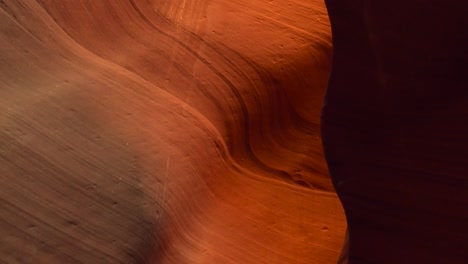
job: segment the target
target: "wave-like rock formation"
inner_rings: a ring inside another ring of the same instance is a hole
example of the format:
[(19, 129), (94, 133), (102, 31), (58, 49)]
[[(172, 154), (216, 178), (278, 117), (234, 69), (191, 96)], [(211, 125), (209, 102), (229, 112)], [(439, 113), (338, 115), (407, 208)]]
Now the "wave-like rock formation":
[(345, 232), (344, 215), (329, 178), (321, 147), (319, 128), (320, 109), (330, 65), (331, 39), (325, 7), (321, 1), (313, 1), (131, 0), (106, 1), (2, 0), (0, 4), (0, 181), (0, 263), (259, 263), (333, 263), (337, 260)]

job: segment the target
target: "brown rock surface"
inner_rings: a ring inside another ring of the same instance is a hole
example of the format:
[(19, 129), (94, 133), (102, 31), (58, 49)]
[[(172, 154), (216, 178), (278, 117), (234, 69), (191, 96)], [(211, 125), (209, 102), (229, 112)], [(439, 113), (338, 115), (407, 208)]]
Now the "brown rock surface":
[(330, 182), (322, 153), (318, 127), (320, 108), (329, 66), (331, 40), (325, 8), (321, 1), (259, 1), (184, 0), (164, 1), (136, 0), (101, 1), (1, 0), (0, 5), (0, 113), (0, 263), (334, 263), (338, 257), (344, 235), (345, 223), (343, 212)]

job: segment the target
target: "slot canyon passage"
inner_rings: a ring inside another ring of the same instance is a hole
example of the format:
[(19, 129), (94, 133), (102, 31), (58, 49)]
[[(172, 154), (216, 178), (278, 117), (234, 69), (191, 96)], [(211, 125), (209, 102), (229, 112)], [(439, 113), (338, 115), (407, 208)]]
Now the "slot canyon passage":
[[(327, 10), (323, 1), (207, 0), (0, 0), (0, 242), (0, 263), (68, 263), (241, 264), (337, 263), (347, 229), (341, 198), (350, 223), (350, 263), (466, 263), (468, 249), (466, 160), (468, 147), (466, 64), (466, 18), (467, 9), (453, 5), (450, 10), (438, 7), (439, 0), (429, 0), (432, 9), (409, 6), (397, 22), (391, 20), (405, 1), (383, 1), (382, 6), (355, 4), (351, 1), (327, 1), (334, 32), (334, 60), (344, 67), (334, 67), (321, 124), (322, 105), (332, 62), (332, 37)], [(407, 79), (430, 75), (429, 92), (417, 89), (398, 102), (398, 90), (372, 91), (378, 76), (389, 89), (403, 71)], [(414, 14), (428, 15), (435, 9), (444, 26), (430, 25), (416, 37), (407, 32), (422, 26), (409, 18)], [(411, 45), (386, 45), (397, 38), (415, 38)], [(322, 147), (321, 128), (331, 172), (336, 176), (332, 185)], [(365, 16), (362, 10), (379, 10), (387, 17)], [(362, 35), (363, 15), (372, 34), (369, 39)], [(376, 65), (370, 51), (387, 55), (380, 58), (384, 65)], [(351, 87), (340, 95), (332, 90), (333, 86)], [(405, 35), (392, 34), (397, 27), (409, 28)], [(430, 88), (436, 86), (451, 90), (450, 96)], [(429, 60), (423, 55), (436, 49), (442, 50)], [(450, 68), (455, 53), (461, 67)], [(361, 114), (350, 119), (345, 107)], [(379, 26), (389, 29), (390, 34), (379, 34)], [(419, 176), (403, 183), (414, 172)], [(338, 108), (342, 114), (332, 119)], [(344, 176), (357, 174), (358, 180)], [(446, 35), (443, 27), (452, 26)], [(391, 112), (399, 102), (400, 110)], [(449, 77), (452, 83), (440, 83)], [(444, 36), (444, 44), (436, 36)]]

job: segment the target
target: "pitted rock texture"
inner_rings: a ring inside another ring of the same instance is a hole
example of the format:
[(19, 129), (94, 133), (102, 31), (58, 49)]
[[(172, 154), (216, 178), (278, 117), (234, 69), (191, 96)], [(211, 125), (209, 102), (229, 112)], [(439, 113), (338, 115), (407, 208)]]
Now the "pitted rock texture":
[(331, 34), (324, 4), (319, 1), (245, 1), (197, 0), (163, 1), (137, 0), (96, 1), (78, 0), (1, 0), (0, 5), (0, 41), (3, 51), (0, 55), (0, 263), (7, 263), (279, 263), (334, 263), (338, 258), (345, 231), (345, 217), (329, 178), (321, 147), (319, 128), (320, 110), (331, 61)]

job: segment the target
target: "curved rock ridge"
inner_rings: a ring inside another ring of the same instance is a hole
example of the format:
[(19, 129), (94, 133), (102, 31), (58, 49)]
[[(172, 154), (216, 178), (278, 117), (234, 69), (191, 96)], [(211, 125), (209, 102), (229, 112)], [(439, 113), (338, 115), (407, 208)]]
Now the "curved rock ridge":
[(0, 41), (4, 51), (0, 55), (0, 178), (2, 185), (0, 196), (0, 263), (334, 263), (338, 257), (345, 230), (344, 214), (328, 177), (318, 130), (321, 103), (329, 70), (331, 43), (328, 18), (322, 1), (278, 1), (160, 1), (138, 0), (98, 1), (0, 0)]

